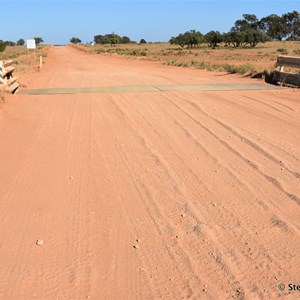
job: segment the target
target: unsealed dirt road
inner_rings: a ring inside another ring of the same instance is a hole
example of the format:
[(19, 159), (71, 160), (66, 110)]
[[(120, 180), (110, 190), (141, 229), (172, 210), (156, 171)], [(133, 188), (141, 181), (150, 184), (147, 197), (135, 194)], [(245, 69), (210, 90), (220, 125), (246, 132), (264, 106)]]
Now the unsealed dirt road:
[[(0, 108), (0, 299), (264, 299), (296, 299), (300, 297), (300, 291), (288, 291), (288, 284), (300, 284), (300, 187), (299, 137), (300, 119), (300, 93), (294, 90), (254, 91), (200, 91), (176, 86), (218, 83), (250, 84), (253, 80), (189, 69), (176, 68), (149, 62), (142, 62), (116, 57), (83, 54), (69, 47), (51, 47), (44, 70), (25, 82), (30, 89), (113, 87), (98, 93), (87, 93), (44, 95), (15, 95)], [(175, 86), (169, 90), (142, 90), (153, 85)], [(284, 291), (277, 289), (280, 283), (287, 285)], [(141, 91), (132, 88), (140, 87)]]

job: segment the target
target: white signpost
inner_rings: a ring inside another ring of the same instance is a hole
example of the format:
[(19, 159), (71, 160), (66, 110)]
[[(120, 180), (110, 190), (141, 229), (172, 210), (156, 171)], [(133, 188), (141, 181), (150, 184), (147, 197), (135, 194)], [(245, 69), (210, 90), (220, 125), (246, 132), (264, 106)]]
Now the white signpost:
[[(36, 59), (36, 43), (35, 39), (28, 39), (26, 42), (28, 53), (29, 56), (30, 50), (33, 50), (34, 54), (34, 62)], [(42, 57), (40, 57), (40, 70), (42, 67)]]
[(26, 45), (27, 43), (27, 49), (36, 49), (36, 43), (34, 39), (28, 39)]

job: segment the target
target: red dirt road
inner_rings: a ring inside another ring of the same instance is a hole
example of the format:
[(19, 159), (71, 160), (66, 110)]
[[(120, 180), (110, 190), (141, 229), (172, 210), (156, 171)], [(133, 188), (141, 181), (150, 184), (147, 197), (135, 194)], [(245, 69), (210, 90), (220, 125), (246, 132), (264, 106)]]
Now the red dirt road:
[[(300, 284), (300, 184), (300, 112), (300, 93), (295, 90), (270, 91), (181, 91), (48, 95), (18, 95), (11, 97), (0, 109), (0, 299), (261, 299), (295, 299), (300, 297), (300, 291), (288, 291), (288, 284)], [(85, 54), (68, 47), (52, 47), (43, 70), (34, 78), (26, 80), (27, 88), (52, 88), (167, 84), (196, 84), (216, 82), (247, 83), (254, 81), (196, 70), (178, 68), (120, 58)], [(281, 282), (287, 286), (284, 292), (277, 289)], [(36, 240), (42, 240), (44, 245), (37, 245)]]

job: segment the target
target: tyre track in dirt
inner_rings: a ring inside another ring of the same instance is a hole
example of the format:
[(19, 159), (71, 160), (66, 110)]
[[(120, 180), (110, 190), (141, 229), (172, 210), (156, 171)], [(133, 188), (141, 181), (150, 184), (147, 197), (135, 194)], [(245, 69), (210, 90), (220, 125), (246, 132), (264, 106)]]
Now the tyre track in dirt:
[[(153, 158), (156, 162), (158, 161), (162, 161), (157, 159), (157, 158), (158, 157), (152, 154), (149, 154), (149, 156)], [(145, 143), (144, 138), (142, 138), (139, 136), (136, 138), (140, 141), (142, 141), (142, 144), (145, 145)], [(147, 194), (148, 196), (150, 193), (150, 191), (148, 191)], [(148, 151), (152, 149), (150, 148), (152, 147), (148, 148)], [(193, 220), (194, 219), (197, 217), (193, 216)], [(160, 206), (159, 204), (160, 208), (162, 206), (160, 202)], [(168, 211), (168, 209), (165, 209), (165, 211)], [(174, 216), (171, 215), (171, 217), (175, 218), (174, 217)], [(169, 174), (169, 171), (166, 172)], [(178, 191), (178, 188), (175, 189)], [(171, 230), (167, 230), (165, 231), (169, 231)], [(183, 192), (179, 193), (182, 194), (182, 193)], [(199, 220), (198, 223), (200, 223)], [(165, 215), (164, 218), (165, 220)], [(160, 232), (161, 234), (161, 229)], [(125, 153), (127, 153), (126, 151)], [(174, 177), (173, 175), (172, 177)], [(152, 202), (154, 202), (153, 200)], [(114, 123), (115, 125), (115, 122)], [(168, 176), (169, 178), (169, 175)], [(171, 210), (171, 207), (170, 208)]]
[[(228, 124), (227, 124), (216, 118), (207, 113), (199, 104), (194, 102), (187, 99), (183, 99), (193, 106), (203, 114), (217, 123), (242, 140), (242, 141), (267, 158), (278, 164), (279, 166), (284, 167), (286, 171), (290, 172), (292, 174), (297, 178), (299, 178), (300, 174), (296, 172), (289, 169), (284, 163), (284, 162), (277, 158), (272, 154), (269, 152), (265, 150), (254, 141), (241, 134), (235, 129)], [(248, 95), (246, 99), (249, 99)], [(260, 101), (258, 102), (262, 103), (264, 102)], [(250, 99), (252, 99), (251, 96)]]
[[(262, 175), (271, 183), (277, 188), (281, 191), (285, 193), (288, 198), (295, 201), (300, 205), (300, 198), (298, 195), (288, 192), (290, 191), (285, 190), (280, 181), (268, 174), (262, 171), (260, 167), (252, 161), (247, 158), (243, 154), (233, 147), (219, 136), (212, 131), (211, 129), (204, 125), (199, 121), (191, 114), (185, 111), (173, 102), (175, 106), (187, 114), (196, 123), (202, 128), (208, 132), (230, 151), (237, 156), (242, 160), (248, 164)], [(281, 161), (275, 158), (270, 154), (259, 147), (248, 139), (238, 133), (227, 125), (219, 121), (214, 119), (216, 122), (238, 137), (244, 142), (249, 145), (257, 151), (278, 164), (284, 167), (286, 167)], [(297, 178), (299, 178), (299, 172), (291, 172), (287, 167), (286, 170), (293, 174)]]
[[(265, 247), (259, 247), (256, 251), (258, 254), (259, 252), (260, 251), (265, 251), (264, 248)], [(275, 264), (275, 267), (277, 262), (278, 264), (278, 262), (275, 258), (271, 258), (273, 259), (269, 259)], [(234, 220), (238, 219), (238, 215), (232, 215), (231, 219)], [(158, 107), (158, 109), (161, 113), (162, 111), (162, 107)], [(222, 241), (222, 237), (221, 236), (217, 239), (220, 241)], [(249, 240), (251, 240), (248, 236), (248, 242), (245, 243), (248, 244), (249, 244)], [(278, 273), (275, 272), (276, 275), (281, 274), (279, 270)], [(243, 234), (244, 236), (246, 231), (247, 230), (241, 232), (243, 232)], [(196, 246), (194, 247), (195, 249), (199, 248), (199, 244), (197, 248)], [(167, 150), (170, 150), (166, 153), (171, 153), (170, 149)], [(222, 267), (226, 269), (223, 263)], [(216, 159), (213, 159), (214, 163), (215, 163)], [(204, 223), (208, 223), (210, 222), (204, 221)], [(206, 151), (205, 151), (206, 153), (205, 152), (206, 156), (208, 152)], [(254, 249), (251, 251), (255, 253)], [(224, 243), (222, 246), (226, 245), (225, 244), (225, 241)], [(161, 149), (161, 146), (157, 148)], [(164, 111), (163, 113), (166, 115)], [(237, 267), (236, 272), (238, 269)], [(175, 121), (174, 121), (175, 123), (177, 122)], [(149, 130), (146, 131), (149, 132)], [(218, 260), (220, 260), (219, 257)], [(279, 269), (277, 268), (276, 268), (277, 270)], [(251, 263), (252, 265), (252, 260)], [(144, 111), (146, 111), (145, 109)], [(194, 255), (193, 257), (195, 257)], [(130, 104), (129, 105), (130, 107)], [(161, 130), (162, 132), (162, 129)], [(203, 217), (202, 218), (203, 220)], [(228, 241), (227, 242), (228, 244)], [(256, 242), (257, 244), (257, 241)]]
[[(241, 177), (239, 173), (240, 172), (234, 174), (237, 174), (235, 175), (231, 175), (236, 178), (237, 178)], [(212, 153), (212, 149), (208, 150), (210, 151), (206, 150), (206, 153)], [(246, 186), (245, 183), (241, 183), (245, 185), (243, 186), (249, 189), (250, 188), (247, 184)], [(191, 133), (187, 134), (190, 136)], [(196, 140), (195, 136), (193, 139)], [(197, 143), (199, 143), (198, 141)], [(247, 162), (248, 164), (248, 161)]]
[[(195, 209), (193, 208), (193, 204), (189, 203), (188, 207), (189, 208), (185, 207), (185, 213), (186, 211), (188, 217), (190, 217), (192, 222), (191, 221), (191, 226), (193, 229), (191, 233), (193, 233), (193, 231), (196, 238), (195, 239), (191, 237), (190, 241), (189, 241), (192, 247), (188, 250), (195, 249), (199, 249), (202, 245), (197, 240), (199, 239), (198, 232), (202, 226), (202, 221), (203, 217), (196, 214), (195, 213)], [(169, 211), (169, 212), (173, 210), (173, 205), (171, 202), (167, 207), (167, 203), (159, 203), (158, 205), (163, 208), (165, 212)], [(188, 195), (187, 191), (183, 191), (183, 187), (176, 188), (176, 190), (180, 192), (179, 193), (180, 198), (189, 196)], [(197, 256), (195, 252), (196, 251), (191, 251), (195, 253), (193, 253), (188, 256), (192, 258), (198, 257)], [(178, 182), (178, 178), (173, 175), (172, 177), (172, 181), (174, 182)], [(171, 213), (169, 220), (175, 219), (174, 218), (173, 213), (172, 215)], [(211, 245), (211, 252), (216, 246), (214, 243), (212, 247)], [(153, 146), (148, 147), (148, 151), (154, 148), (153, 147)], [(160, 157), (159, 161), (162, 161), (161, 156), (158, 157)], [(223, 264), (222, 269), (222, 271), (225, 267)], [(166, 170), (170, 169), (170, 167), (167, 167)], [(208, 282), (212, 280), (212, 278), (209, 279), (211, 280), (207, 280)], [(146, 140), (142, 137), (142, 141)], [(153, 158), (157, 158), (156, 154)], [(187, 203), (183, 203), (180, 205), (184, 205)], [(221, 274), (222, 278), (225, 274)], [(166, 166), (166, 162), (164, 162), (165, 167)], [(166, 172), (169, 174), (170, 170)], [(214, 274), (214, 278), (216, 276), (215, 272)], [(171, 185), (175, 186), (172, 182)], [(166, 192), (166, 187), (164, 189)], [(190, 231), (190, 228), (187, 229)], [(145, 144), (144, 142), (141, 144)], [(174, 194), (172, 190), (171, 193), (173, 193)], [(183, 231), (179, 232), (182, 233)], [(225, 269), (228, 270), (228, 268)], [(134, 125), (133, 128), (135, 127)], [(171, 222), (170, 220), (169, 223)]]
[[(140, 196), (147, 204), (147, 210), (151, 211), (150, 217), (152, 221), (157, 229), (157, 234), (162, 235), (173, 236), (173, 241), (175, 238), (174, 229), (171, 225), (166, 216), (166, 210), (162, 210), (161, 204), (155, 205), (157, 196), (154, 196), (155, 192), (147, 187), (147, 183), (138, 181), (135, 178), (135, 188)], [(137, 143), (136, 147), (142, 147), (146, 151), (147, 155), (155, 164), (161, 168), (166, 175), (166, 180), (171, 182), (171, 194), (173, 194), (175, 189), (176, 193), (182, 194), (178, 188), (174, 183), (175, 182), (174, 177), (171, 173), (170, 169), (166, 167), (161, 157), (157, 156), (157, 154), (153, 152), (152, 148), (148, 146), (148, 143), (144, 136), (141, 135), (133, 130), (132, 132), (133, 136)], [(175, 267), (178, 265), (178, 274), (176, 279), (172, 278), (172, 281), (160, 282), (155, 283), (155, 289), (159, 291), (164, 287), (169, 286), (171, 283), (172, 288), (169, 288), (172, 292), (173, 297), (182, 293), (182, 287), (175, 289), (174, 282), (182, 282), (179, 275), (187, 273), (179, 270), (187, 265), (191, 266), (186, 257), (184, 264), (175, 262), (176, 258), (174, 255), (174, 251), (165, 243), (162, 245), (158, 245), (157, 248), (163, 248), (169, 255), (172, 259), (170, 265)], [(139, 174), (134, 168), (130, 168), (131, 163), (133, 159), (127, 156), (130, 151), (126, 151), (121, 148), (118, 152), (122, 153), (124, 163), (122, 164), (133, 170), (130, 170), (129, 174)], [(130, 117), (124, 117), (128, 114), (123, 110), (111, 99), (111, 103), (118, 112), (123, 116), (122, 120), (128, 121), (127, 127), (131, 128), (130, 123)], [(187, 282), (182, 285), (186, 287), (186, 293), (183, 297), (191, 296), (192, 290), (189, 283)], [(113, 144), (122, 145), (126, 144), (126, 138), (122, 142), (120, 141)], [(156, 270), (152, 276), (162, 277), (155, 274), (161, 272), (161, 270)], [(181, 254), (183, 257), (185, 252), (181, 249), (177, 249)], [(147, 243), (146, 237), (141, 239), (146, 243)], [(168, 273), (171, 274), (175, 271), (171, 269)], [(195, 278), (197, 287), (199, 279)], [(129, 217), (131, 215), (129, 209), (127, 208)], [(111, 123), (117, 124), (117, 120), (115, 120)], [(146, 248), (151, 248), (151, 245), (146, 245)], [(157, 173), (156, 176), (162, 176)], [(156, 297), (161, 295), (157, 293)], [(132, 139), (130, 143), (134, 143)], [(139, 164), (143, 164), (142, 160)], [(155, 266), (155, 262), (151, 264)], [(174, 218), (173, 214), (170, 216)], [(134, 148), (134, 145), (130, 146)]]

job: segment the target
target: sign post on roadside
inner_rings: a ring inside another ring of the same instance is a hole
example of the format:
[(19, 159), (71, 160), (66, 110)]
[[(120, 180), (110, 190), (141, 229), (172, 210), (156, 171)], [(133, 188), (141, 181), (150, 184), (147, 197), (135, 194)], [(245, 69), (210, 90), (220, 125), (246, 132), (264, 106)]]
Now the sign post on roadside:
[(30, 53), (30, 50), (33, 50), (34, 54), (34, 61), (36, 58), (36, 43), (35, 39), (28, 39), (26, 42), (26, 44), (28, 52), (28, 57)]
[(35, 39), (28, 39), (26, 42), (27, 47), (28, 51), (28, 56), (30, 51), (32, 49), (34, 50), (34, 54), (35, 54), (36, 44)]

